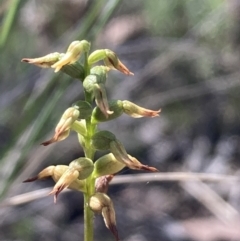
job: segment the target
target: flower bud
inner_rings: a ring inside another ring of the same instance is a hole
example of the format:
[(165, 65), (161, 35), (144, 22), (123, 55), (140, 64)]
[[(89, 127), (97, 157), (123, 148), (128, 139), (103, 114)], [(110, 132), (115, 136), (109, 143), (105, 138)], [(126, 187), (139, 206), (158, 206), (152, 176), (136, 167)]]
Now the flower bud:
[(109, 115), (114, 114), (112, 113), (114, 112), (109, 109), (107, 97), (105, 87), (103, 84), (98, 84), (97, 86), (96, 84), (93, 92), (95, 99), (96, 104), (100, 109), (105, 116), (107, 119)]
[(53, 189), (49, 194), (54, 194), (54, 203), (56, 203), (57, 197), (61, 191), (67, 188), (78, 191), (85, 192), (85, 182), (76, 178), (77, 174), (74, 170), (70, 169), (69, 166), (63, 165), (57, 165), (54, 170), (52, 177), (53, 179), (56, 183)]
[[(66, 54), (62, 53), (55, 52), (42, 57), (36, 58), (24, 58), (20, 61), (23, 62), (25, 62), (36, 65), (37, 66), (43, 68), (51, 68), (52, 64), (53, 65), (62, 59), (65, 55)], [(76, 62), (71, 64), (65, 65), (61, 68), (61, 71), (70, 76), (77, 79), (83, 80), (84, 76), (84, 67), (78, 62)]]
[(78, 171), (71, 168), (68, 168), (61, 176), (59, 179), (56, 183), (53, 189), (49, 194), (54, 194), (54, 201), (56, 204), (57, 197), (61, 191), (62, 192), (65, 189), (69, 187), (69, 186), (73, 181), (77, 180), (79, 174)]
[(122, 115), (123, 111), (122, 105), (122, 101), (118, 100), (113, 100), (108, 102), (109, 110), (113, 112), (113, 114), (109, 115), (110, 116), (106, 117), (98, 106), (94, 108), (93, 112), (92, 113), (92, 120), (91, 118), (92, 123), (97, 124), (99, 122), (103, 122), (107, 121), (112, 120)]
[(33, 64), (39, 67), (44, 68), (50, 68), (54, 63), (58, 62), (61, 57), (64, 54), (61, 54), (57, 52), (53, 53), (51, 53), (45, 56), (37, 58), (24, 58), (20, 61), (23, 62), (25, 62), (31, 64)]
[[(95, 149), (100, 150), (110, 150), (116, 160), (125, 165), (131, 169), (142, 170), (146, 170), (154, 172), (155, 172), (159, 171), (155, 168), (154, 167), (150, 167), (141, 163), (135, 158), (128, 155), (124, 147), (120, 141), (116, 139), (115, 135), (112, 133), (108, 131), (100, 131), (93, 135), (92, 140), (92, 145)], [(103, 162), (110, 162), (109, 166), (111, 163), (110, 159), (114, 160), (113, 159), (110, 154), (106, 159), (107, 161), (100, 161)], [(94, 169), (94, 175), (99, 175), (96, 169), (96, 172)], [(95, 168), (97, 168), (97, 165), (101, 166), (102, 163), (98, 164), (95, 164)], [(102, 170), (103, 168), (100, 168), (101, 172), (103, 172)], [(106, 174), (110, 174), (112, 173), (108, 173)], [(104, 160), (104, 156), (103, 159)]]
[(94, 165), (91, 159), (83, 157), (81, 157), (71, 162), (69, 165), (70, 168), (74, 168), (73, 169), (78, 171), (78, 179), (85, 179), (93, 172), (94, 166)]
[(58, 142), (64, 140), (69, 136), (70, 132), (70, 130), (67, 130), (57, 135), (56, 134), (49, 140), (42, 142), (41, 145), (46, 146), (51, 144), (55, 142)]
[(123, 163), (129, 168), (135, 170), (141, 170), (153, 172), (158, 172), (158, 169), (154, 168), (156, 167), (151, 167), (147, 165), (144, 165), (135, 158), (130, 155), (127, 155), (126, 157), (125, 152), (123, 155), (122, 153), (120, 154), (116, 151), (114, 151), (114, 154), (117, 160)]
[(79, 190), (84, 191), (84, 182), (81, 182), (81, 179), (85, 179), (86, 178), (92, 173), (94, 165), (93, 164), (92, 160), (91, 160), (87, 158), (78, 158), (70, 163), (69, 165), (62, 174), (63, 175), (58, 175), (57, 177), (53, 177), (56, 182), (56, 183), (53, 189), (50, 193), (50, 194), (54, 194), (54, 201), (55, 203), (58, 195), (58, 194), (66, 188), (70, 188)]
[(77, 179), (78, 175), (79, 175), (77, 170), (72, 169), (65, 165), (59, 165), (55, 166), (50, 166), (46, 168), (37, 175), (36, 177), (30, 178), (24, 181), (25, 182), (31, 182), (37, 180), (43, 179), (51, 176), (52, 178), (56, 183), (56, 184), (53, 189), (49, 194), (54, 194), (54, 201), (56, 204), (56, 200), (58, 195), (63, 189), (68, 188), (74, 190), (85, 192), (84, 185), (84, 181)]
[(84, 74), (85, 74), (84, 67), (78, 62), (74, 62), (74, 63), (62, 66), (61, 71), (73, 78), (82, 80), (83, 82)]
[(93, 212), (100, 213), (102, 212), (103, 207), (111, 206), (112, 204), (112, 202), (108, 195), (101, 193), (96, 193), (90, 197), (89, 202), (89, 206)]
[(104, 60), (105, 65), (113, 69), (119, 70), (121, 72), (127, 75), (134, 75), (133, 73), (129, 71), (129, 70), (118, 58), (116, 54), (112, 51), (108, 49), (105, 49), (106, 57)]
[(55, 72), (58, 72), (63, 66), (68, 64), (72, 64), (78, 60), (80, 56), (83, 51), (85, 52), (89, 51), (90, 45), (91, 44), (84, 40), (82, 41), (74, 41), (70, 44), (66, 53), (60, 60), (51, 66), (53, 68), (55, 68)]
[(89, 65), (91, 65), (101, 60), (103, 60), (106, 66), (110, 68), (118, 70), (123, 73), (127, 75), (134, 75), (133, 73), (129, 71), (129, 70), (118, 58), (116, 54), (112, 51), (108, 49), (102, 49), (100, 50), (95, 51), (89, 56), (88, 61)]
[(114, 236), (116, 240), (116, 241), (120, 241), (118, 234), (118, 231), (116, 225), (116, 221), (115, 212), (113, 204), (107, 207), (103, 207), (102, 211), (102, 215), (106, 226), (112, 233)]
[(161, 109), (160, 109), (156, 111), (150, 110), (151, 109), (146, 109), (135, 104), (129, 101), (125, 100), (121, 102), (123, 103), (122, 104), (124, 113), (125, 113), (130, 116), (134, 118), (149, 117), (154, 117), (159, 116)]
[(91, 69), (91, 74), (89, 75), (84, 79), (83, 86), (86, 92), (91, 93), (94, 91), (94, 85), (97, 84), (105, 84), (106, 82), (107, 77), (107, 73), (108, 69), (107, 70), (105, 66), (97, 66)]
[(159, 170), (154, 167), (148, 166), (149, 165), (144, 165), (140, 162), (134, 157), (133, 157), (130, 155), (128, 155), (128, 156), (131, 161), (130, 166), (132, 167), (130, 167), (131, 169), (142, 170), (153, 172), (158, 172)]
[(55, 166), (54, 167), (54, 171), (52, 173), (52, 179), (56, 182), (60, 179), (62, 175), (66, 172), (69, 167), (66, 165), (57, 165)]
[(53, 179), (56, 183), (53, 189), (49, 194), (54, 194), (54, 201), (56, 204), (57, 197), (61, 191), (65, 189), (66, 188), (83, 192), (85, 192), (84, 185), (85, 184), (83, 180), (79, 180), (78, 178), (79, 174), (77, 171), (70, 167), (65, 165), (57, 165), (55, 168), (53, 173), (52, 176)]
[(89, 118), (92, 114), (92, 108), (91, 104), (86, 101), (78, 100), (80, 101), (77, 101), (74, 105), (78, 106), (78, 108), (80, 112), (79, 118), (81, 119), (85, 119)]
[(107, 74), (110, 69), (109, 67), (105, 66), (96, 66), (92, 68), (91, 67), (90, 74), (93, 75), (97, 75), (98, 79), (98, 83), (105, 83), (107, 78)]
[(96, 75), (89, 75), (84, 79), (83, 84), (83, 86), (85, 91), (91, 94), (93, 94), (94, 87), (97, 83), (98, 85), (98, 80)]
[[(158, 171), (156, 168), (141, 164), (137, 159), (128, 155), (124, 147), (120, 141), (116, 139), (115, 135), (112, 133), (108, 131), (100, 131), (93, 135), (92, 140), (92, 144), (95, 149), (100, 150), (110, 150), (113, 155), (115, 159), (110, 155), (106, 157), (102, 159), (100, 157), (100, 160), (104, 160), (106, 158), (106, 160), (96, 164), (95, 165), (96, 170), (94, 170), (94, 175), (99, 176), (99, 172), (104, 172), (102, 167), (101, 166), (103, 162), (109, 163), (110, 167), (111, 165), (111, 159), (116, 160), (125, 165), (131, 169), (144, 170), (146, 170), (154, 172)], [(97, 171), (97, 165), (99, 165), (99, 170), (101, 171)], [(112, 173), (108, 173), (106, 174), (110, 174)]]
[(115, 237), (117, 241), (119, 240), (118, 233), (116, 226), (116, 221), (115, 212), (113, 204), (111, 200), (106, 194), (97, 192), (92, 197), (91, 195), (89, 202), (89, 206), (92, 210), (94, 212), (99, 213), (101, 212), (106, 226), (113, 234)]
[(42, 143), (44, 146), (48, 145), (52, 143), (60, 141), (66, 138), (69, 134), (71, 126), (77, 119), (79, 116), (79, 111), (77, 106), (76, 106), (68, 108), (66, 111), (65, 111), (55, 129), (55, 134), (52, 139), (49, 140)]
[(78, 119), (79, 115), (80, 114), (77, 106), (76, 106), (68, 108), (66, 111), (65, 111), (56, 127), (55, 131), (58, 133), (64, 131), (62, 130), (67, 130), (71, 128), (72, 123), (73, 123)]
[(100, 49), (102, 50), (97, 50), (91, 53), (88, 58), (88, 64), (91, 65), (99, 61), (104, 59), (105, 57), (106, 59), (106, 53), (104, 49)]
[(82, 48), (85, 53), (90, 51), (91, 44), (87, 41), (86, 40), (82, 40), (81, 42), (82, 46)]
[(93, 135), (92, 138), (92, 145), (95, 149), (100, 150), (109, 150), (110, 148), (110, 144), (111, 142), (116, 140), (116, 138), (114, 134), (108, 131), (99, 131)]
[(104, 176), (98, 177), (95, 182), (95, 190), (96, 192), (107, 193), (109, 185), (109, 184), (113, 178), (115, 176), (113, 175), (106, 175)]
[(120, 171), (126, 166), (124, 163), (120, 162), (116, 159), (112, 153), (108, 153), (110, 154), (107, 154), (98, 159), (94, 164), (94, 174), (93, 174), (95, 178), (102, 176), (108, 175), (110, 174), (114, 174)]
[(130, 160), (126, 151), (124, 147), (120, 141), (118, 140), (113, 140), (115, 141), (111, 141), (111, 143), (109, 145), (110, 148), (109, 148), (112, 153), (117, 160), (122, 163), (131, 168), (130, 166), (131, 160)]
[(90, 93), (95, 99), (95, 101), (97, 105), (106, 117), (107, 119), (108, 117), (108, 115), (113, 113), (113, 112), (109, 110), (108, 102), (105, 88), (104, 84), (106, 80), (104, 76), (102, 75), (90, 74), (92, 75), (89, 75), (84, 79), (83, 86), (86, 92)]
[(141, 163), (135, 158), (127, 154), (127, 153), (124, 147), (121, 143), (121, 142), (117, 140), (110, 142), (110, 150), (113, 154), (116, 159), (120, 162), (124, 164), (131, 169), (140, 170), (145, 170), (153, 172), (157, 172), (158, 171), (156, 168), (147, 166), (148, 165), (144, 165)]

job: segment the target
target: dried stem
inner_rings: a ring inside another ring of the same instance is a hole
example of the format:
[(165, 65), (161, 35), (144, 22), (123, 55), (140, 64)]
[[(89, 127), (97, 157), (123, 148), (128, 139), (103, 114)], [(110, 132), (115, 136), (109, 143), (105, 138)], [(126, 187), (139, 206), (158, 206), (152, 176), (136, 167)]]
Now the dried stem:
[[(221, 183), (240, 182), (240, 177), (231, 175), (212, 174), (208, 173), (199, 173), (177, 172), (170, 173), (159, 173), (139, 174), (135, 174), (133, 179), (133, 175), (115, 176), (113, 180), (111, 181), (110, 185), (115, 185), (135, 183), (148, 182), (183, 182), (197, 181), (210, 182)], [(44, 197), (48, 195), (52, 188), (45, 188), (15, 196), (4, 200), (0, 205), (0, 207), (15, 206), (27, 203)], [(68, 190), (64, 190), (63, 192), (70, 191)]]

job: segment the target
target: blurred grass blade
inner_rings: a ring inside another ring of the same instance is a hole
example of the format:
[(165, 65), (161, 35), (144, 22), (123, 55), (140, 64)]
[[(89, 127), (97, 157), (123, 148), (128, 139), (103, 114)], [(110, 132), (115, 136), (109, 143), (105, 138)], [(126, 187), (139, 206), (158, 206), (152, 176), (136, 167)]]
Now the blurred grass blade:
[(16, 15), (20, 1), (21, 0), (14, 0), (10, 1), (9, 7), (7, 11), (3, 20), (3, 23), (0, 34), (0, 48), (2, 48), (5, 44), (11, 31), (14, 21), (16, 17)]

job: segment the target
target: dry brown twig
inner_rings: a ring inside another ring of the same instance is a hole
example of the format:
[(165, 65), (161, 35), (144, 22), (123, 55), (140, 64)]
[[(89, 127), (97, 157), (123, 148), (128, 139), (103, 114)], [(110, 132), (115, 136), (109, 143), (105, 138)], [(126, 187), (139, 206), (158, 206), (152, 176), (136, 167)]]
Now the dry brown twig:
[[(240, 177), (236, 176), (216, 174), (202, 173), (175, 172), (170, 173), (138, 174), (134, 174), (134, 178), (130, 175), (115, 176), (110, 185), (128, 184), (132, 183), (151, 182), (190, 182), (194, 181), (213, 182), (217, 183), (224, 182), (240, 182)], [(45, 188), (19, 195), (3, 200), (0, 204), (0, 208), (8, 206), (15, 206), (27, 203), (44, 197), (48, 195), (51, 189), (52, 188)]]

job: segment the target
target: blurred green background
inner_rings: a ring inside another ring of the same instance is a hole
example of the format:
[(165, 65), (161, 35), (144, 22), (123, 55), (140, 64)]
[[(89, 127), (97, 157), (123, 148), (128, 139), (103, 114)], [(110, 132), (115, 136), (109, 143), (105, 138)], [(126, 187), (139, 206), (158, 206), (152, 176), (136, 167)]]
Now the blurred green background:
[[(53, 164), (67, 164), (73, 159), (84, 155), (74, 133), (65, 141), (46, 147), (38, 145), (53, 135), (55, 126), (63, 112), (77, 100), (83, 98), (82, 84), (61, 73), (55, 75), (52, 69), (42, 69), (21, 62), (21, 58), (29, 58), (42, 56), (52, 52), (64, 52), (72, 41), (85, 39), (91, 42), (93, 50), (101, 48), (113, 49), (135, 75), (131, 78), (114, 71), (110, 72), (107, 84), (107, 92), (109, 99), (126, 99), (150, 109), (163, 109), (160, 118), (148, 119), (132, 119), (127, 116), (122, 116), (118, 119), (101, 125), (100, 128), (112, 131), (124, 144), (128, 152), (145, 164), (155, 166), (162, 172), (184, 171), (238, 175), (240, 171), (240, 117), (239, 113), (240, 85), (240, 0), (131, 0), (61, 0), (57, 1), (17, 0), (0, 0), (0, 74), (0, 234), (0, 240), (16, 240), (20, 241), (41, 240), (59, 240), (83, 240), (82, 194), (72, 192), (67, 192), (60, 195), (57, 204), (53, 205), (53, 199), (36, 191), (53, 185), (52, 180), (26, 184), (21, 183), (27, 178), (34, 175), (47, 166)], [(119, 234), (122, 241), (160, 241), (198, 240), (205, 241), (240, 240), (240, 191), (237, 183), (220, 183), (208, 185), (201, 182), (192, 183), (152, 182), (140, 183), (116, 185), (110, 187), (109, 194), (115, 204)], [(95, 223), (96, 229), (95, 240), (114, 240), (109, 231), (105, 228), (101, 217), (96, 216)], [(35, 191), (31, 200), (19, 204), (10, 201), (13, 196)], [(134, 174), (138, 174), (125, 169), (121, 174)]]

